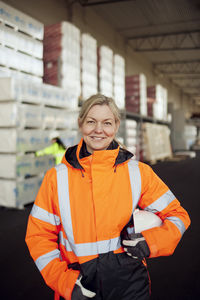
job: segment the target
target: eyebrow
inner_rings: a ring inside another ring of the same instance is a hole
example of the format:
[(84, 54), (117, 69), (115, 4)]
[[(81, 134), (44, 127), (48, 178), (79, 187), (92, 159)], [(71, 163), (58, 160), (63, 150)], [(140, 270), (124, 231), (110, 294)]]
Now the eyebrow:
[[(115, 119), (109, 118), (105, 119), (103, 121), (113, 120)], [(94, 120), (97, 120), (95, 118), (88, 116), (86, 117)]]

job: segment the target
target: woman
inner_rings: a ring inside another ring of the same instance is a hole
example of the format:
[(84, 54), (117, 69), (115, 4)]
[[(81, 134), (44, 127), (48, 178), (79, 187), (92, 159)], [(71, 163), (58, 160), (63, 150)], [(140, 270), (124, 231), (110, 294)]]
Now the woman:
[[(120, 123), (120, 114), (113, 100), (102, 95), (94, 95), (84, 103), (80, 112), (78, 122), (83, 137), (78, 145), (68, 148), (63, 159), (62, 164), (50, 170), (46, 174), (29, 218), (26, 239), (31, 254), (35, 262), (46, 282), (56, 293), (68, 300), (84, 299), (127, 300), (145, 300), (150, 298), (149, 279), (145, 261), (145, 257), (155, 257), (172, 254), (184, 232), (190, 224), (189, 216), (169, 189), (153, 171), (148, 165), (131, 159), (133, 154), (120, 147), (115, 139)], [(145, 230), (140, 233), (131, 233), (126, 229), (132, 214), (137, 206), (144, 210), (156, 213), (162, 220), (162, 226)]]

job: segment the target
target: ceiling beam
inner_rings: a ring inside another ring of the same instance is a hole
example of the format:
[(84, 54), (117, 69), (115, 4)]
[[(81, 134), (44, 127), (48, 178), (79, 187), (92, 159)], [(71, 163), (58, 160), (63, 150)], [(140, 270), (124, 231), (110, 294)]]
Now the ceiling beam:
[(177, 80), (181, 81), (188, 80), (188, 81), (192, 80), (190, 81), (195, 80), (200, 80), (200, 75), (193, 76), (196, 74), (191, 74), (191, 76), (185, 75), (183, 73), (183, 76), (180, 76), (181, 74), (176, 75), (178, 76), (174, 75), (176, 76), (171, 76), (172, 81), (173, 80)]
[(156, 65), (171, 64), (187, 64), (200, 63), (200, 59), (195, 59), (191, 60), (187, 60), (171, 61), (160, 61), (153, 63)]
[(160, 72), (164, 74), (200, 74), (200, 60), (194, 60), (190, 61), (186, 61), (168, 62), (162, 62), (154, 63), (153, 65), (156, 70), (156, 71)]
[(199, 90), (200, 84), (200, 78), (195, 80), (191, 80), (186, 78), (184, 80), (174, 79), (172, 79), (172, 82), (182, 87), (187, 88), (198, 88)]
[(127, 40), (132, 40), (143, 39), (164, 37), (175, 36), (180, 35), (184, 35), (196, 33), (200, 33), (200, 30), (194, 30), (190, 31), (184, 30), (186, 31), (171, 32), (165, 33), (149, 34), (137, 36), (127, 37)]
[(151, 35), (147, 35), (138, 37), (129, 37), (125, 39), (130, 43), (130, 44), (133, 50), (136, 51), (141, 52), (160, 51), (164, 51), (195, 50), (199, 50), (200, 48), (200, 30), (194, 30), (196, 31), (186, 32), (181, 32), (167, 33)]
[(165, 74), (168, 75), (177, 75), (175, 74), (179, 75), (181, 74), (190, 76), (193, 75), (200, 75), (200, 71), (192, 73), (188, 71), (188, 72), (186, 71), (184, 72), (180, 70), (181, 71), (169, 71), (165, 70), (167, 71), (161, 70), (155, 70), (159, 72), (158, 73), (165, 75)]
[[(138, 30), (143, 30), (143, 32), (149, 32), (149, 30), (157, 32), (158, 27), (160, 29), (170, 25), (171, 28), (178, 28), (181, 24), (181, 27), (186, 28), (192, 28), (191, 26), (195, 25), (195, 28), (199, 28), (200, 22), (200, 18), (194, 18), (190, 19), (184, 20), (174, 22), (161, 20), (163, 21), (160, 23), (144, 25), (134, 25), (127, 27), (122, 26), (125, 24), (120, 23), (121, 27), (116, 27), (116, 30), (124, 35), (128, 36), (128, 32), (135, 32), (137, 33), (134, 35), (132, 35), (132, 38), (135, 38), (148, 37), (148, 35), (139, 35), (138, 32), (137, 34)], [(183, 30), (185, 31), (181, 31), (182, 34), (182, 32), (187, 33), (191, 32), (191, 30)], [(163, 34), (169, 34), (169, 32), (167, 32)], [(161, 33), (157, 34), (160, 35), (160, 34)], [(179, 33), (180, 33), (180, 31), (178, 32)]]

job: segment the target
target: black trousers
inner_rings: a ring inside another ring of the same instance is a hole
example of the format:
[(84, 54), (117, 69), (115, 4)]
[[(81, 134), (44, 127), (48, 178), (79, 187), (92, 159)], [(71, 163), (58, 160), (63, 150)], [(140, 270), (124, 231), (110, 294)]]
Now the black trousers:
[(142, 262), (129, 256), (125, 253), (117, 254), (112, 253), (114, 252), (110, 252), (105, 254), (102, 254), (96, 259), (83, 264), (80, 267), (82, 276), (82, 285), (86, 288), (96, 293), (96, 296), (93, 298), (88, 298), (80, 295), (72, 298), (72, 300), (84, 300), (88, 299), (99, 300), (150, 300), (150, 285), (148, 273), (147, 269)]

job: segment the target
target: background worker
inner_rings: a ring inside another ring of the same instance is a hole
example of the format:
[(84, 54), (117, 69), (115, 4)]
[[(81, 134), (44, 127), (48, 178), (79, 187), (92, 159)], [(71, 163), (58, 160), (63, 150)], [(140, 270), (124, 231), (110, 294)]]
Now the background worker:
[[(60, 165), (48, 171), (45, 176), (30, 215), (27, 229), (26, 240), (30, 253), (46, 282), (56, 293), (56, 298), (60, 295), (67, 300), (84, 300), (92, 298), (96, 300), (146, 300), (150, 298), (149, 278), (146, 265), (145, 258), (171, 255), (174, 251), (183, 234), (190, 224), (190, 219), (187, 213), (173, 194), (166, 185), (153, 171), (148, 165), (132, 159), (133, 154), (121, 147), (115, 139), (120, 123), (120, 113), (114, 101), (110, 98), (98, 94), (93, 96), (83, 103), (79, 116), (78, 122), (82, 137), (78, 145), (68, 148)], [(129, 221), (136, 208), (154, 213), (163, 221), (161, 225), (135, 233), (127, 231)]]
[(55, 160), (55, 164), (57, 165), (57, 164), (61, 163), (63, 156), (66, 150), (66, 148), (64, 144), (59, 136), (59, 133), (56, 131), (52, 131), (49, 137), (49, 138), (51, 142), (51, 145), (43, 149), (36, 151), (35, 154), (37, 156), (49, 155), (53, 155)]

